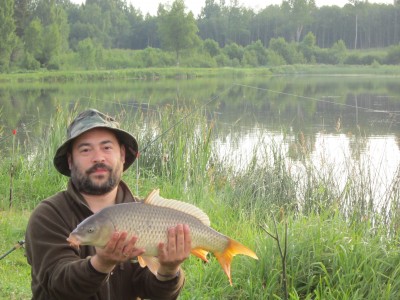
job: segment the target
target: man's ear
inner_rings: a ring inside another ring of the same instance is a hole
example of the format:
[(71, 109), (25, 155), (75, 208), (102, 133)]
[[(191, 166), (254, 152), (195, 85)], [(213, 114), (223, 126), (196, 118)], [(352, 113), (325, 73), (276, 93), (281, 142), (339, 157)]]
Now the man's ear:
[(70, 170), (71, 170), (72, 162), (72, 157), (71, 153), (68, 152), (67, 155), (68, 165)]
[(121, 144), (120, 151), (121, 155), (121, 159), (122, 163), (125, 163), (125, 156), (126, 152), (125, 145), (123, 144)]

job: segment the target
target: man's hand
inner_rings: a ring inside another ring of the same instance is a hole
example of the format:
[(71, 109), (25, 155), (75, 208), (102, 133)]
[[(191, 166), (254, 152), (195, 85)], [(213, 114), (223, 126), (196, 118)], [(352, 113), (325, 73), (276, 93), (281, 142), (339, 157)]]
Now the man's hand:
[(168, 240), (166, 245), (163, 243), (159, 243), (158, 250), (158, 257), (160, 265), (157, 276), (158, 280), (164, 281), (175, 277), (179, 270), (182, 263), (186, 259), (190, 256), (191, 246), (191, 238), (189, 226), (180, 224), (175, 227), (169, 228), (168, 233)]
[(143, 254), (146, 250), (136, 248), (135, 244), (137, 240), (137, 237), (133, 236), (126, 244), (127, 232), (114, 232), (110, 240), (104, 248), (96, 248), (96, 255), (93, 256), (90, 261), (93, 267), (98, 271), (102, 273), (107, 273), (111, 272), (117, 263), (126, 261)]

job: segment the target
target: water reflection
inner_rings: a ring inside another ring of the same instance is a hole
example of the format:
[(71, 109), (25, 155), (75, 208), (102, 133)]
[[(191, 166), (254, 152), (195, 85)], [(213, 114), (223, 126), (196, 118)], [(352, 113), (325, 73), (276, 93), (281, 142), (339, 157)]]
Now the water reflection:
[(218, 150), (217, 155), (219, 160), (232, 167), (233, 172), (242, 172), (256, 159), (256, 163), (273, 165), (277, 151), (287, 159), (286, 170), (295, 178), (299, 188), (297, 192), (298, 199), (303, 199), (306, 188), (307, 172), (311, 169), (321, 177), (326, 177), (328, 181), (333, 180), (334, 185), (338, 191), (343, 191), (350, 182), (357, 179), (363, 181), (367, 184), (364, 188), (368, 189), (366, 202), (372, 201), (377, 209), (390, 202), (390, 185), (395, 181), (400, 163), (400, 153), (398, 139), (395, 135), (373, 136), (366, 138), (358, 138), (352, 135), (318, 132), (313, 136), (306, 137), (301, 133), (297, 135), (271, 131), (265, 128), (255, 127), (251, 129), (246, 128), (239, 136), (235, 133), (229, 133), (215, 140), (215, 146)]

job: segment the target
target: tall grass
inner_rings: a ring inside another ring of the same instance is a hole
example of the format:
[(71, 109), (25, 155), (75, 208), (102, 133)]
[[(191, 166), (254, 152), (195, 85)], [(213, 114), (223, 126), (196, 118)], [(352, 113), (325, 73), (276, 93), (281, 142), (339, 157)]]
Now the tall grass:
[[(371, 196), (368, 188), (371, 178), (356, 166), (349, 165), (344, 188), (335, 181), (333, 168), (321, 174), (314, 168), (306, 151), (301, 161), (305, 171), (301, 177), (292, 172), (289, 159), (284, 155), (282, 143), (260, 139), (257, 152), (247, 154), (250, 162), (239, 172), (233, 169), (227, 157), (219, 158), (218, 145), (214, 144), (214, 121), (204, 111), (177, 104), (148, 113), (118, 109), (117, 118), (127, 130), (136, 135), (142, 152), (138, 160), (124, 175), (124, 180), (143, 197), (154, 188), (160, 188), (163, 196), (193, 203), (208, 213), (214, 228), (252, 248), (259, 257), (258, 261), (242, 256), (235, 257), (232, 264), (232, 288), (214, 256), (207, 265), (194, 256), (184, 263), (187, 282), (180, 299), (284, 299), (287, 293), (289, 299), (400, 299), (400, 259), (397, 234), (400, 223), (399, 210), (398, 177), (392, 183), (381, 206), (382, 210), (370, 204)], [(57, 173), (52, 165), (53, 152), (64, 139), (66, 126), (82, 107), (77, 106), (68, 111), (60, 110), (44, 128), (45, 135), (25, 148), (19, 147), (16, 156), (17, 165), (14, 178), (14, 201), (11, 210), (7, 205), (10, 159), (0, 160), (1, 217), (0, 224), (0, 256), (22, 238), (29, 214), (38, 202), (65, 187), (67, 179)], [(30, 299), (30, 269), (24, 260), (22, 251), (17, 250), (0, 261), (0, 299)], [(282, 261), (277, 243), (263, 229), (273, 232), (275, 227), (280, 240), (287, 238), (286, 276), (288, 285), (284, 291)], [(265, 159), (258, 159), (261, 152)]]

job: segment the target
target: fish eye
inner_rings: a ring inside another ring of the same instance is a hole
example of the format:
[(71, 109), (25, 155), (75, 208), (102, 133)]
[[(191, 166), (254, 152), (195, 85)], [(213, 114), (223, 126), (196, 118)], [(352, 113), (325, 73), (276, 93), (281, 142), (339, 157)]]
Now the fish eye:
[(87, 230), (88, 233), (93, 233), (94, 231), (94, 227), (89, 227)]

